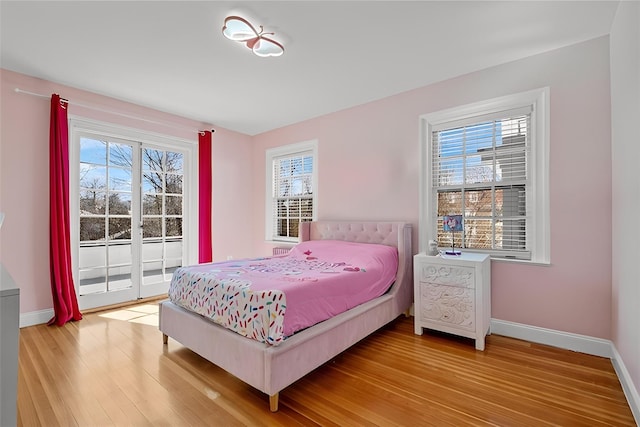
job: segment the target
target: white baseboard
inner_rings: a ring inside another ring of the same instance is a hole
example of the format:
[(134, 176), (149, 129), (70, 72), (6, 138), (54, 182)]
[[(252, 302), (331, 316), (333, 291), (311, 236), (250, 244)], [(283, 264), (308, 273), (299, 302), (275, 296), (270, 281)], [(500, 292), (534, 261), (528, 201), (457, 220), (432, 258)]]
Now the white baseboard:
[(640, 425), (640, 395), (637, 390), (628, 371), (625, 366), (623, 361), (614, 344), (612, 348), (613, 355), (611, 359), (614, 368), (619, 379), (625, 395), (637, 425)]
[(49, 320), (53, 318), (54, 314), (54, 309), (47, 309), (45, 310), (36, 311), (32, 312), (24, 313), (20, 315), (19, 326), (20, 328), (42, 324), (46, 324)]
[(491, 332), (496, 334), (524, 340), (593, 355), (610, 358), (612, 357), (612, 344), (610, 340), (601, 339), (587, 336), (543, 328), (522, 324), (495, 319), (491, 319)]

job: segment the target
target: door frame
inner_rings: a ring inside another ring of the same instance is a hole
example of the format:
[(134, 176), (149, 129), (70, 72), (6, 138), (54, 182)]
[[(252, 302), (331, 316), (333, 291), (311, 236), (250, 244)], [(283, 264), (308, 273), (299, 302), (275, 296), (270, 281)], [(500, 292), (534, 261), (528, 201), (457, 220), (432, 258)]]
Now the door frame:
[[(184, 172), (183, 180), (183, 252), (182, 257), (184, 265), (196, 264), (198, 260), (198, 224), (197, 217), (198, 209), (197, 198), (198, 190), (197, 131), (194, 131), (194, 139), (190, 140), (95, 120), (70, 115), (69, 122), (69, 162), (70, 226), (72, 249), (72, 269), (76, 292), (78, 293), (79, 282), (78, 275), (79, 239), (79, 200), (76, 196), (79, 191), (79, 138), (87, 134), (94, 136), (133, 142), (137, 145), (184, 152), (183, 166)], [(138, 283), (135, 295), (124, 292), (120, 293), (119, 297), (109, 298), (82, 298), (78, 295), (78, 302), (81, 310), (130, 301), (140, 298), (140, 292), (142, 284), (142, 271), (141, 256), (142, 239), (140, 239), (140, 250), (132, 256), (133, 268), (141, 272), (132, 273), (132, 281), (135, 275), (138, 279)], [(141, 217), (132, 220), (132, 234), (134, 223), (138, 225)]]

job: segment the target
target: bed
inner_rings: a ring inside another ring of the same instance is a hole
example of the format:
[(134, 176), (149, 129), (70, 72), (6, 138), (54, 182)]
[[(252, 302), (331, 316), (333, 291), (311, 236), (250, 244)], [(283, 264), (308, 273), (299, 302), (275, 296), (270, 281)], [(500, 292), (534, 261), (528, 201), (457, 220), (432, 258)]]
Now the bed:
[(403, 313), (408, 314), (413, 295), (412, 268), (411, 224), (402, 222), (353, 222), (315, 221), (300, 224), (300, 242), (323, 240), (336, 240), (348, 242), (369, 243), (397, 248), (398, 267), (395, 279), (389, 289), (382, 295), (298, 332), (281, 340), (264, 338), (263, 342), (250, 338), (216, 323), (210, 318), (167, 300), (160, 302), (159, 325), (165, 346), (170, 337), (241, 380), (268, 395), (271, 411), (278, 411), (279, 392)]

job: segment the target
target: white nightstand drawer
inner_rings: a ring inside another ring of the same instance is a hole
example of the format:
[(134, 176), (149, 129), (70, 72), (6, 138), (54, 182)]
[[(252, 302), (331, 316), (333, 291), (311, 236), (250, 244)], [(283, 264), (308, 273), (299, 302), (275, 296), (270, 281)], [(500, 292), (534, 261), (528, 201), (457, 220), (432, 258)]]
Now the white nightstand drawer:
[(420, 305), (421, 309), (419, 314), (422, 321), (436, 322), (470, 331), (475, 331), (475, 302), (474, 289), (428, 283), (420, 283), (421, 297)]
[(421, 282), (426, 282), (435, 284), (471, 288), (475, 288), (474, 272), (474, 268), (470, 267), (423, 263), (422, 265), (420, 279)]

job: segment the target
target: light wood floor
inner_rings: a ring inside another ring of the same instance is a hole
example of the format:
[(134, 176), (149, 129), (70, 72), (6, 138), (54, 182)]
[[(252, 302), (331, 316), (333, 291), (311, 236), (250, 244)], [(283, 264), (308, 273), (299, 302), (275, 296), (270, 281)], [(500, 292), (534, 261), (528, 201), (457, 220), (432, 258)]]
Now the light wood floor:
[(485, 352), (475, 351), (472, 341), (431, 333), (415, 336), (411, 318), (400, 318), (281, 392), (279, 413), (270, 413), (267, 396), (238, 380), (172, 340), (165, 347), (157, 327), (157, 304), (148, 304), (88, 314), (82, 320), (60, 327), (40, 325), (21, 329), (19, 355), (18, 426), (188, 426), (292, 426), (296, 425), (311, 426), (463, 426), (467, 425), (528, 426), (631, 426), (635, 424), (610, 360), (493, 335), (489, 337)]

